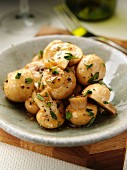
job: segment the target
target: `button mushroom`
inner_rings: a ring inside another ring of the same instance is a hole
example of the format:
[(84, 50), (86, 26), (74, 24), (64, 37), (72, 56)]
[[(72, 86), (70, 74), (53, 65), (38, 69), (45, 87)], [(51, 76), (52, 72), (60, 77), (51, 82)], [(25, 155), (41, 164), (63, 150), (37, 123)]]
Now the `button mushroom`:
[(5, 81), (4, 86), (4, 91), (7, 98), (12, 101), (17, 102), (24, 102), (31, 96), (34, 89), (34, 85), (32, 72), (30, 70), (24, 69), (20, 69), (22, 70), (17, 70), (8, 74), (7, 79), (7, 81)]
[(43, 56), (43, 60), (44, 62), (47, 66), (48, 67), (55, 65), (56, 65), (61, 68), (64, 69), (68, 66), (66, 65), (72, 66), (78, 64), (81, 59), (83, 55), (83, 53), (81, 49), (77, 46), (73, 44), (65, 42), (65, 43), (59, 40), (56, 40), (54, 41), (49, 44), (48, 45), (44, 50)]
[(87, 103), (87, 97), (80, 96), (76, 96), (78, 97), (70, 98), (70, 104), (67, 106), (66, 111), (66, 119), (70, 121), (73, 125), (77, 126), (86, 125), (94, 118), (96, 117), (97, 113), (97, 106), (93, 104), (89, 103)]
[(42, 82), (45, 82), (43, 83), (49, 86), (49, 87), (54, 89), (55, 88), (59, 88), (62, 84), (63, 86), (63, 84), (65, 81), (65, 77), (66, 75), (64, 71), (58, 67), (56, 66), (52, 67), (48, 68), (50, 69), (46, 69), (44, 70), (42, 76), (43, 74), (42, 78)]
[(96, 82), (97, 81), (98, 81), (104, 78), (106, 70), (105, 64), (103, 60), (98, 56), (94, 54), (90, 54), (90, 55), (83, 56), (83, 57), (79, 63), (76, 70), (76, 75), (79, 82), (80, 83), (83, 85), (88, 85)]
[(95, 101), (103, 108), (107, 110), (111, 113), (115, 115), (117, 113), (116, 109), (112, 104), (108, 102), (110, 97), (110, 90), (103, 84), (95, 83), (97, 84), (93, 84), (88, 86), (83, 90), (82, 94), (83, 96), (87, 96)]
[[(64, 122), (65, 118), (64, 117), (64, 113), (63, 106), (62, 102), (60, 102), (53, 100), (52, 99), (50, 95), (45, 88), (41, 93), (37, 93), (36, 97), (34, 97), (34, 100), (40, 109), (37, 114), (36, 117), (37, 121), (40, 125), (41, 126), (45, 128), (52, 129), (60, 127)], [(59, 107), (58, 105), (59, 102)]]
[(48, 87), (48, 89), (53, 99), (64, 99), (71, 95), (72, 95), (73, 92), (76, 86), (76, 79), (75, 75), (72, 71), (66, 72), (68, 71), (64, 71), (65, 75), (65, 80), (63, 84), (59, 87), (58, 88), (54, 88)]
[(42, 73), (45, 68), (46, 67), (42, 61), (43, 60), (38, 60), (40, 61), (34, 61), (30, 63), (29, 63), (23, 68), (30, 70), (32, 72), (33, 76), (34, 82), (39, 82), (42, 76)]

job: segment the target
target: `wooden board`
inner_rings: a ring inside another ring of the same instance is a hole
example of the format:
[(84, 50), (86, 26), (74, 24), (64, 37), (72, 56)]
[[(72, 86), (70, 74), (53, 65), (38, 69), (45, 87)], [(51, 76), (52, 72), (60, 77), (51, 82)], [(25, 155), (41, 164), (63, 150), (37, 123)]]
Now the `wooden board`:
[(48, 156), (55, 158), (72, 163), (78, 165), (90, 168), (97, 170), (107, 170), (122, 170), (124, 163), (126, 147), (127, 131), (124, 132), (117, 136), (110, 139), (93, 144), (84, 146), (74, 147), (56, 147), (46, 146), (29, 142), (25, 141), (24, 141), (5, 132), (4, 130), (0, 129), (0, 141), (9, 144), (32, 151)]

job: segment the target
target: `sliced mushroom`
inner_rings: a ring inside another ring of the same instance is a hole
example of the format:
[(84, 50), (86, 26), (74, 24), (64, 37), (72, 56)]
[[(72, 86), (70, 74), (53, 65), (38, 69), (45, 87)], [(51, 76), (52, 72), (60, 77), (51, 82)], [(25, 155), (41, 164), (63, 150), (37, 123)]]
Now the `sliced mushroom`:
[[(77, 108), (73, 107), (75, 106), (71, 104), (67, 106), (66, 111), (66, 119), (68, 119), (73, 125), (78, 126), (87, 125), (92, 119), (96, 117), (97, 113), (97, 106), (93, 104), (88, 103), (87, 105), (84, 104), (83, 106), (84, 101), (81, 106), (81, 103), (78, 103), (81, 101), (77, 101)], [(79, 108), (78, 106), (79, 104)]]
[(97, 84), (93, 84), (88, 86), (83, 90), (82, 95), (87, 96), (97, 102), (98, 104), (99, 105), (110, 112), (111, 113), (115, 115), (117, 113), (116, 109), (112, 104), (108, 102), (110, 97), (110, 90), (103, 84), (95, 83)]
[(77, 96), (75, 97), (69, 98), (70, 104), (72, 108), (77, 109), (85, 109), (87, 104), (87, 97), (81, 96)]
[(64, 122), (65, 118), (64, 117), (64, 112), (62, 112), (63, 105), (62, 102), (59, 102), (60, 105), (58, 109), (58, 101), (52, 100), (52, 99), (50, 95), (47, 90), (43, 90), (41, 93), (37, 93), (36, 98), (35, 96), (34, 100), (40, 109), (38, 112), (36, 116), (37, 121), (40, 125), (41, 126), (45, 128), (52, 129), (60, 127)]

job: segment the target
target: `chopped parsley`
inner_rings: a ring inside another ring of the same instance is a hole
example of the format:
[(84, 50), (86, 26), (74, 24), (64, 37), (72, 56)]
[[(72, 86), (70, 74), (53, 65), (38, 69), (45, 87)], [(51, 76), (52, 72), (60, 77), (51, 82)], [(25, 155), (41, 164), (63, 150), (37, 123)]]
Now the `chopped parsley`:
[(100, 80), (99, 83), (101, 85), (105, 85), (111, 92), (112, 90), (112, 88), (107, 85), (102, 81), (104, 80)]
[(72, 118), (72, 113), (68, 111), (65, 112), (66, 116), (66, 119), (69, 120), (70, 120), (71, 116)]
[(86, 127), (87, 127), (91, 126), (94, 122), (95, 121), (95, 117), (92, 117), (90, 121), (89, 122)]
[(46, 95), (44, 96), (48, 97), (49, 95), (46, 91)]
[(87, 90), (87, 92), (83, 95), (84, 97), (88, 95), (88, 94), (92, 94), (92, 91), (91, 90)]
[(65, 68), (65, 70), (63, 71), (70, 72), (70, 69), (69, 68)]
[(88, 108), (86, 108), (86, 112), (87, 111), (89, 116), (94, 116), (93, 110)]
[(48, 68), (50, 69), (48, 70), (56, 70), (57, 68), (57, 66), (53, 66)]
[(90, 65), (85, 64), (87, 70), (93, 66), (93, 64), (88, 64)]
[(43, 51), (41, 49), (38, 54), (38, 58), (41, 59), (43, 56)]
[(51, 107), (52, 103), (51, 102), (47, 102), (46, 105), (47, 107)]
[(25, 83), (29, 84), (33, 82), (33, 79), (31, 78), (25, 78)]
[(105, 104), (109, 104), (109, 102), (105, 101), (102, 102)]
[(39, 94), (37, 94), (36, 97), (40, 100), (42, 101), (45, 100), (43, 96)]
[(92, 76), (88, 81), (88, 83), (94, 83), (99, 77), (99, 72), (97, 72), (93, 75)]
[(59, 74), (59, 71), (58, 70), (54, 70), (53, 69), (52, 74), (57, 75), (55, 74)]
[(50, 114), (53, 119), (57, 120), (57, 118), (56, 114), (52, 111), (50, 111)]
[(76, 59), (79, 58), (75, 56), (70, 53), (65, 53), (66, 55), (63, 57), (67, 60)]
[(18, 72), (17, 73), (15, 77), (15, 79), (20, 79), (22, 73)]

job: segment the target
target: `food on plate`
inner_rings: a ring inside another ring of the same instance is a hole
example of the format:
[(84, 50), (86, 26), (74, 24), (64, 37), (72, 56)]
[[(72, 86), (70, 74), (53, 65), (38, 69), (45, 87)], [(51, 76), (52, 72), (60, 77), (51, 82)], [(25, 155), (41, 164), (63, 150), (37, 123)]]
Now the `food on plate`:
[(105, 75), (106, 71), (106, 67), (105, 63), (101, 58), (101, 56), (94, 54), (85, 55), (82, 49), (76, 45), (69, 42), (64, 42), (60, 40), (54, 40), (47, 45), (44, 50), (39, 51), (33, 58), (30, 63), (27, 64), (22, 68), (7, 74), (7, 79), (4, 83), (4, 90), (6, 98), (14, 102), (24, 102), (25, 107), (28, 113), (29, 113), (33, 116), (35, 116), (38, 123), (41, 127), (48, 129), (53, 129), (58, 128), (64, 124), (70, 124), (76, 127), (84, 126), (88, 126), (92, 125), (99, 113), (100, 108), (105, 111), (107, 111), (113, 115), (116, 115), (117, 111), (115, 107), (111, 104), (110, 99), (110, 90), (104, 82), (102, 81)]
[(17, 70), (13, 72), (11, 72), (8, 74), (7, 79), (4, 83), (4, 91), (7, 98), (12, 101), (17, 102), (25, 102), (32, 94), (33, 89), (34, 91), (34, 86), (33, 75), (31, 71), (27, 69), (19, 69), (21, 70)]
[(104, 78), (106, 70), (105, 64), (103, 60), (98, 56), (94, 54), (89, 54), (91, 55), (87, 55), (83, 56), (83, 57), (79, 63), (76, 70), (76, 73), (78, 81), (83, 85), (88, 85), (98, 81)]
[(73, 94), (74, 90), (76, 86), (76, 78), (74, 73), (70, 70), (68, 73), (68, 71), (64, 71), (65, 75), (65, 80), (63, 84), (59, 87), (58, 88), (54, 88), (48, 87), (49, 91), (51, 95), (54, 99), (64, 99), (68, 97)]
[(53, 100), (50, 95), (48, 91), (45, 89), (43, 90), (39, 93), (37, 93), (36, 97), (34, 99), (35, 103), (36, 102), (40, 109), (37, 113), (36, 117), (37, 119), (37, 121), (42, 127), (49, 128), (51, 129), (60, 127), (64, 122), (65, 118), (64, 114), (64, 109), (62, 101), (57, 100)]
[(48, 66), (52, 66), (56, 65), (61, 68), (64, 69), (68, 66), (73, 66), (77, 64), (81, 59), (83, 55), (83, 51), (77, 46), (69, 42), (63, 42), (60, 40), (54, 40), (56, 41), (52, 41), (44, 50), (43, 57), (44, 64), (45, 62)]

